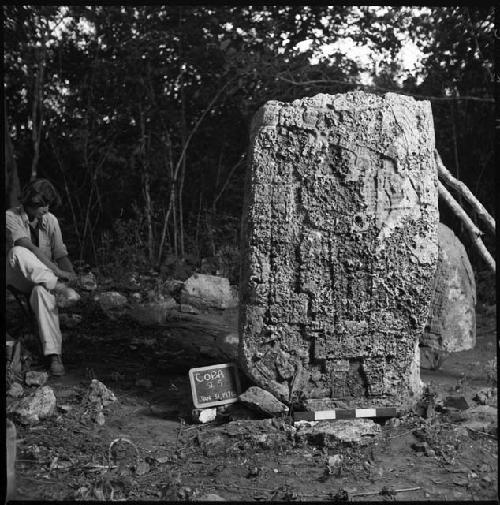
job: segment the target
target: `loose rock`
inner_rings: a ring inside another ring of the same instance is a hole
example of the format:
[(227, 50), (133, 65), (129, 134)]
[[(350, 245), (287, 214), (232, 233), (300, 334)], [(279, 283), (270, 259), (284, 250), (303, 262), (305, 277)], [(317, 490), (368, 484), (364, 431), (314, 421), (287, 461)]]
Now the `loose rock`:
[(121, 294), (112, 290), (111, 292), (105, 292), (100, 294), (98, 300), (100, 306), (105, 312), (114, 309), (122, 307), (127, 303), (127, 298)]
[(33, 424), (37, 423), (42, 419), (52, 416), (55, 412), (56, 406), (56, 398), (52, 389), (48, 386), (42, 386), (30, 395), (14, 402), (7, 408), (7, 412), (17, 415), (23, 424)]
[(113, 392), (109, 389), (101, 382), (96, 379), (92, 379), (91, 383), (88, 390), (85, 398), (85, 402), (89, 403), (93, 403), (102, 404), (103, 406), (107, 406), (113, 402), (117, 401), (117, 399)]
[(26, 385), (31, 386), (43, 386), (47, 382), (48, 378), (48, 372), (28, 371), (25, 375), (24, 381)]
[(194, 274), (186, 280), (180, 294), (182, 304), (189, 304), (200, 309), (211, 308), (225, 309), (238, 306), (238, 300), (234, 295), (227, 278), (203, 274)]
[(97, 287), (97, 283), (95, 275), (91, 272), (88, 272), (90, 273), (80, 275), (78, 279), (78, 287), (83, 290), (88, 291), (93, 291), (98, 288)]
[(14, 398), (19, 398), (23, 395), (24, 391), (22, 385), (17, 382), (14, 382), (7, 391), (7, 395), (8, 395)]
[(287, 406), (270, 393), (261, 388), (256, 386), (253, 386), (239, 396), (239, 400), (244, 404), (259, 411), (272, 416), (279, 415), (286, 412), (289, 410)]
[(193, 422), (203, 424), (214, 421), (217, 415), (217, 408), (209, 408), (205, 409), (192, 409), (192, 416)]

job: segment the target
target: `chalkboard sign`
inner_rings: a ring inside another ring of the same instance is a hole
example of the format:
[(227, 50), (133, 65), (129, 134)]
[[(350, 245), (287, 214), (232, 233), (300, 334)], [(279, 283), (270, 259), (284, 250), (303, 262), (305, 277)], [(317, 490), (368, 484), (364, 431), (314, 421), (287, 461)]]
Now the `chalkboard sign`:
[(232, 403), (236, 402), (240, 393), (240, 384), (237, 366), (233, 363), (228, 363), (224, 364), (219, 364), (198, 368), (193, 368), (189, 370), (189, 376), (191, 387), (193, 402), (196, 408), (204, 408)]

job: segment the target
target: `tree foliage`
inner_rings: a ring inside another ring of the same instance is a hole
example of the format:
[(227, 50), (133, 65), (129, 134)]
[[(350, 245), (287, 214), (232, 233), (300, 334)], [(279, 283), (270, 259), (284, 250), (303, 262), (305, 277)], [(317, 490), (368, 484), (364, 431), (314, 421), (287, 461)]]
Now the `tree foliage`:
[[(223, 243), (237, 245), (249, 124), (255, 111), (269, 99), (288, 101), (321, 92), (338, 93), (361, 87), (362, 75), (371, 77), (374, 93), (388, 89), (432, 98), (437, 146), (446, 165), (494, 212), (493, 171), (493, 67), (494, 29), (493, 8), (447, 7), (264, 6), (61, 6), (9, 5), (3, 6), (6, 120), (21, 184), (38, 175), (52, 179), (65, 195), (63, 226), (73, 254), (97, 264), (108, 253), (118, 230), (128, 229), (137, 249), (144, 251), (144, 265), (160, 266), (167, 256), (186, 256), (189, 251), (200, 257), (214, 254)], [(425, 53), (424, 65), (417, 71), (403, 73), (398, 55), (404, 41), (410, 39)], [(360, 47), (370, 48), (372, 59), (367, 65), (348, 57), (339, 49), (327, 55), (320, 49), (348, 38)]]

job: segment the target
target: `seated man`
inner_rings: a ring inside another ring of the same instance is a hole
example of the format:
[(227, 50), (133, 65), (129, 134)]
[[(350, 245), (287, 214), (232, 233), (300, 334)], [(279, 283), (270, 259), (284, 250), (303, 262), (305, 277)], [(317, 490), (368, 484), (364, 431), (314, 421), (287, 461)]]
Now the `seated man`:
[(59, 280), (73, 281), (77, 278), (62, 239), (62, 235), (57, 218), (49, 211), (49, 207), (60, 205), (61, 199), (54, 187), (48, 180), (38, 179), (31, 182), (24, 188), (21, 198), (21, 205), (6, 211), (6, 284), (30, 295), (29, 301), (37, 320), (44, 354), (50, 361), (50, 374), (59, 376), (65, 373), (61, 357), (62, 353), (62, 337), (60, 329), (56, 295), (75, 300), (79, 299), (77, 293)]

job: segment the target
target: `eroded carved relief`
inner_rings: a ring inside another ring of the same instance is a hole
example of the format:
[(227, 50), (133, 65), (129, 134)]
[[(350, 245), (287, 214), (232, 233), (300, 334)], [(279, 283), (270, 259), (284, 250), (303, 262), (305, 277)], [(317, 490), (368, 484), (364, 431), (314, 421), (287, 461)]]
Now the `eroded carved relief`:
[(419, 388), (418, 366), (415, 373), (416, 345), (426, 323), (437, 257), (437, 175), (434, 163), (434, 131), (429, 103), (390, 93), (382, 97), (360, 92), (353, 92), (341, 95), (320, 95), (291, 103), (269, 102), (255, 116), (251, 131), (251, 160), (248, 168), (243, 230), (244, 239), (241, 290), (240, 337), (240, 364), (254, 382), (288, 402), (293, 394), (308, 398), (329, 396), (359, 405), (405, 404)]

